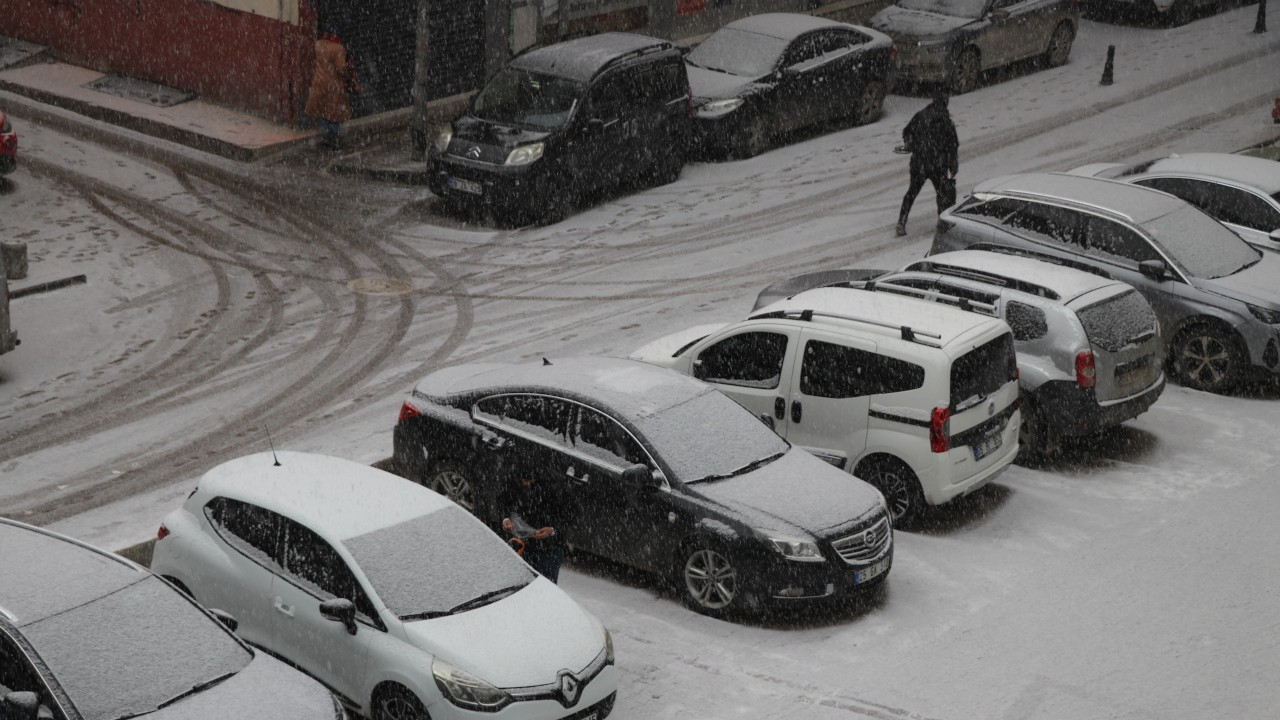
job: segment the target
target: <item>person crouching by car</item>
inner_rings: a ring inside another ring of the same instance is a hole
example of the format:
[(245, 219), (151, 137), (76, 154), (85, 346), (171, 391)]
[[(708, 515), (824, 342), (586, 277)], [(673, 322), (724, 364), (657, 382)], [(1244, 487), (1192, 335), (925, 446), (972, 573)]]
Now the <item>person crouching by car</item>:
[(319, 121), (321, 128), (321, 146), (335, 150), (340, 149), (339, 138), (342, 123), (351, 118), (350, 91), (354, 88), (355, 78), (346, 49), (333, 26), (326, 26), (316, 40), (315, 51), (316, 62), (312, 82), (304, 112)]
[(501, 494), (499, 500), (504, 516), (501, 527), (513, 537), (512, 544), (532, 568), (553, 582), (558, 582), (559, 569), (564, 557), (566, 544), (560, 532), (568, 519), (569, 513), (560, 494), (524, 473), (520, 480)]

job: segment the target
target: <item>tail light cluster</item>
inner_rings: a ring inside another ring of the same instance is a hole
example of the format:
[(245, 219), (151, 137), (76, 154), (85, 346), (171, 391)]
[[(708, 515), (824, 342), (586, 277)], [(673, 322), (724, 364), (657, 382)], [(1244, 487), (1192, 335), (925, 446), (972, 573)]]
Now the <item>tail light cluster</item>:
[(950, 451), (951, 447), (950, 424), (951, 411), (950, 407), (941, 407), (932, 409), (929, 430), (930, 445), (933, 453), (942, 453)]
[(157, 541), (165, 539), (170, 533), (170, 532), (166, 525), (162, 523), (159, 527), (157, 534)]
[(421, 411), (411, 403), (406, 400), (399, 411), (398, 423), (402, 423), (408, 420), (421, 415)]
[(1077, 354), (1075, 361), (1076, 382), (1079, 388), (1086, 389), (1095, 387), (1096, 381), (1096, 374), (1095, 357), (1091, 351), (1084, 351)]

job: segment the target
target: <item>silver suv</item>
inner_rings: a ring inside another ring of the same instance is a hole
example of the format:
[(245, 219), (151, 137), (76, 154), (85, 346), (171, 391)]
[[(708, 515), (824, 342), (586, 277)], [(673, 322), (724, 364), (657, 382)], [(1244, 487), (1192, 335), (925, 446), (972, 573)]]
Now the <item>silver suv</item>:
[(1160, 322), (1170, 374), (1189, 387), (1216, 392), (1225, 392), (1256, 370), (1280, 378), (1280, 255), (1258, 251), (1207, 214), (1169, 194), (1121, 182), (1057, 173), (1039, 173), (1003, 177), (982, 183), (963, 202), (941, 214), (931, 253), (976, 247), (1009, 246), (1035, 256), (1051, 258), (1131, 284), (1147, 299)]

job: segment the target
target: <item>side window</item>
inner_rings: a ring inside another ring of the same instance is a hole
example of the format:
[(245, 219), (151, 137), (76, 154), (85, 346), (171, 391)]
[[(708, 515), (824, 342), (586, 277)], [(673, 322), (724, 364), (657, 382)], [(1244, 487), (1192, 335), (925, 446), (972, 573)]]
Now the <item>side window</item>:
[(1005, 320), (1011, 327), (1013, 336), (1016, 341), (1030, 341), (1038, 339), (1046, 335), (1048, 331), (1046, 314), (1040, 308), (1014, 301), (1010, 301), (1005, 304)]
[(284, 568), (288, 577), (310, 592), (324, 599), (341, 598), (352, 600), (358, 611), (370, 622), (376, 615), (371, 604), (352, 573), (336, 550), (310, 529), (290, 519), (282, 518), (284, 541)]
[(41, 707), (37, 718), (60, 718), (61, 714), (57, 710), (58, 706), (39, 674), (15, 639), (11, 638), (5, 630), (0, 627), (0, 701), (7, 692), (35, 692)]
[(1173, 195), (1201, 208), (1205, 208), (1208, 199), (1203, 195), (1203, 188), (1196, 187), (1190, 180), (1177, 178), (1161, 178), (1149, 178), (1137, 180), (1136, 184), (1165, 192)]
[(475, 408), (477, 414), (492, 422), (502, 424), (553, 443), (565, 444), (572, 409), (570, 405), (558, 399), (540, 395), (509, 394), (489, 397), (478, 401)]
[(922, 386), (924, 381), (924, 369), (918, 365), (863, 350), (821, 341), (811, 340), (806, 342), (801, 368), (800, 393), (810, 396), (839, 399), (906, 391)]
[(958, 208), (954, 212), (970, 217), (981, 218), (991, 218), (1000, 222), (1022, 207), (1025, 203), (1021, 201), (1005, 198), (999, 198), (987, 201), (971, 200)]
[(663, 103), (669, 102), (678, 98), (683, 98), (689, 90), (685, 68), (682, 62), (674, 61), (662, 65), (657, 72), (660, 83), (659, 92)]
[(817, 33), (810, 33), (795, 40), (788, 48), (781, 66), (785, 68), (805, 63), (813, 60), (822, 54), (819, 47)]
[(601, 81), (591, 89), (589, 104), (591, 117), (602, 119), (606, 121), (617, 117), (626, 103), (628, 94), (623, 75), (619, 73), (614, 73)]
[(1086, 253), (1123, 261), (1134, 265), (1144, 260), (1159, 259), (1160, 255), (1145, 238), (1119, 223), (1092, 215), (1086, 215), (1081, 218), (1080, 241)]
[(579, 410), (574, 430), (570, 438), (571, 446), (578, 451), (621, 470), (636, 464), (651, 466), (648, 455), (632, 436), (618, 423), (604, 414), (582, 406)]
[(1030, 202), (1005, 220), (1004, 224), (1045, 240), (1060, 244), (1079, 246), (1079, 220), (1078, 213), (1059, 207)]
[(1250, 192), (1227, 186), (1214, 185), (1212, 193), (1214, 200), (1213, 210), (1209, 212), (1222, 222), (1227, 222), (1268, 233), (1280, 228), (1280, 213), (1264, 200)]
[(781, 333), (761, 331), (741, 333), (722, 340), (702, 351), (694, 361), (694, 377), (708, 382), (764, 389), (773, 389), (779, 386), (787, 348), (787, 336)]
[(826, 31), (818, 33), (815, 43), (818, 57), (846, 50), (855, 44), (851, 35), (848, 33), (837, 31)]
[(255, 505), (219, 496), (205, 505), (205, 514), (222, 538), (242, 553), (274, 570), (278, 570), (282, 566), (279, 545), (279, 533), (282, 518), (275, 513)]

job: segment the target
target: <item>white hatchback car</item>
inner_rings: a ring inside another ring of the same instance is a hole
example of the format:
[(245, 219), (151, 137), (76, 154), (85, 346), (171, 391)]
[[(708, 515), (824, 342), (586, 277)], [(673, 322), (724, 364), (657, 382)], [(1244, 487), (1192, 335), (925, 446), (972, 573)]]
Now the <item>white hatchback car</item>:
[(346, 460), (301, 453), (247, 455), (206, 472), (182, 508), (165, 518), (155, 549), (153, 570), (189, 592), (205, 606), (222, 608), (238, 619), (242, 638), (282, 658), (324, 682), (353, 711), (376, 720), (466, 718), (603, 720), (613, 708), (617, 677), (609, 632), (554, 584), (533, 572), (503, 541), (461, 507), (431, 491), (383, 471)]

